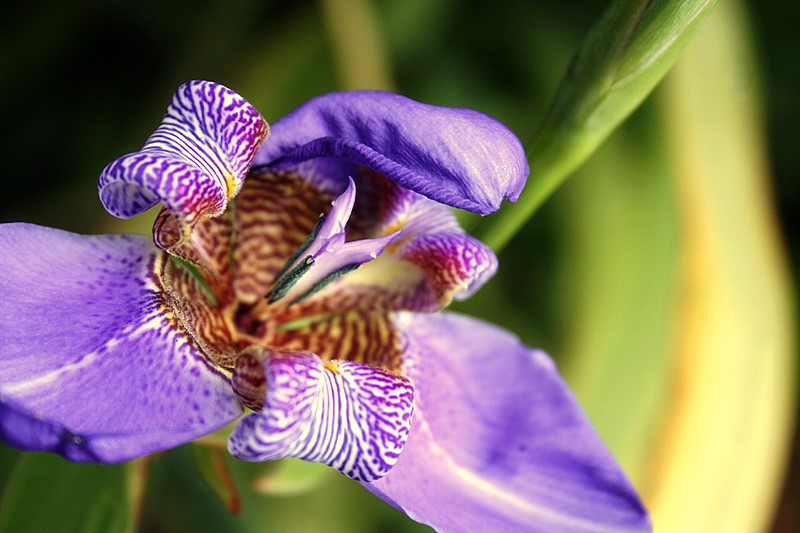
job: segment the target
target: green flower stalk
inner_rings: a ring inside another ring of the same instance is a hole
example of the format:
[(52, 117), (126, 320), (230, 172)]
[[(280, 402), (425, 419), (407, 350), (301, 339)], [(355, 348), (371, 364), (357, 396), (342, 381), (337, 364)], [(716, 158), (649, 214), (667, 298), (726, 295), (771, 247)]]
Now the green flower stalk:
[(495, 251), (501, 250), (541, 205), (556, 189), (648, 95), (676, 60), (680, 52), (715, 4), (717, 0), (615, 0), (592, 29), (573, 60), (556, 96), (552, 106), (528, 152), (532, 173), (527, 186), (517, 205), (486, 221), (478, 228), (477, 235)]

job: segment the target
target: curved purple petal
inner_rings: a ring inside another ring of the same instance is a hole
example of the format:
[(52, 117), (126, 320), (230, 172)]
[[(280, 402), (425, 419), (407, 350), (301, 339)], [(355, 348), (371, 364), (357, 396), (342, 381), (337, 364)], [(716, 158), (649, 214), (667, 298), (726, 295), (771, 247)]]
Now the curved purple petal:
[(161, 202), (175, 215), (183, 234), (173, 240), (185, 239), (198, 218), (218, 215), (224, 211), (227, 200), (237, 194), (244, 180), (256, 151), (269, 131), (267, 124), (255, 109), (239, 95), (224, 86), (208, 81), (189, 81), (178, 88), (158, 129), (154, 132), (140, 151), (121, 157), (109, 164), (100, 175), (98, 189), (102, 203), (111, 214), (123, 218), (129, 218)]
[(325, 364), (317, 355), (303, 352), (281, 352), (255, 348), (260, 351), (245, 351), (238, 357), (233, 380), (234, 387), (248, 405), (264, 409), (247, 416), (236, 427), (229, 440), (229, 453), (247, 461), (264, 461), (289, 457), (324, 463), (357, 480), (372, 481), (385, 475), (395, 463), (407, 440), (414, 406), (414, 389), (408, 379), (375, 367), (350, 361), (332, 361)]
[(472, 110), (440, 107), (423, 104), (399, 95), (375, 91), (357, 91), (328, 94), (312, 99), (273, 125), (270, 140), (261, 147), (254, 160), (254, 166), (266, 165), (275, 166), (292, 165), (312, 158), (337, 157), (381, 172), (398, 184), (442, 203), (483, 214), (497, 210), (504, 196), (516, 201), (526, 180), (529, 170), (523, 149), (518, 139), (504, 126), (492, 118)]
[(547, 532), (650, 531), (649, 519), (633, 488), (602, 443), (545, 353), (524, 347), (513, 335), (483, 322), (452, 314), (433, 315), (401, 314), (397, 323), (408, 335), (409, 373), (415, 384), (417, 406), (411, 434), (403, 454), (387, 477), (365, 486), (418, 521), (448, 532), (498, 531), (511, 532)]
[(167, 297), (152, 271), (154, 263), (167, 257), (142, 236), (83, 236), (27, 224), (0, 224), (0, 291), (4, 296), (0, 314), (0, 440), (26, 450), (52, 451), (75, 461), (117, 462), (178, 445), (225, 425), (242, 414), (240, 404), (233, 395), (228, 378), (204, 360), (191, 337), (180, 329)]

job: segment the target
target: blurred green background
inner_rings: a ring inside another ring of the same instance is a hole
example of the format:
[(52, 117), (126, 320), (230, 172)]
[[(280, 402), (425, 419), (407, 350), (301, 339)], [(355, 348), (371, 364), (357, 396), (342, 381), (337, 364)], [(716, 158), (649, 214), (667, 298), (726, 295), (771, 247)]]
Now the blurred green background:
[[(792, 384), (797, 379), (795, 296), (787, 271), (796, 279), (800, 259), (799, 192), (800, 52), (795, 27), (800, 18), (798, 3), (750, 0), (719, 5), (671, 73), (642, 106), (538, 212), (500, 254), (500, 274), (474, 298), (453, 307), (503, 325), (554, 356), (604, 438), (654, 511), (657, 531), (734, 531), (708, 525), (726, 515), (743, 531), (800, 531), (800, 457), (786, 436), (794, 427)], [(389, 87), (423, 102), (473, 108), (497, 117), (529, 144), (543, 119), (573, 54), (608, 2), (598, 0), (469, 2), (452, 0), (332, 1), (61, 2), (35, 1), (0, 5), (0, 128), (5, 194), (0, 197), (0, 222), (26, 221), (84, 233), (149, 231), (147, 220), (117, 221), (104, 212), (96, 196), (96, 176), (111, 159), (139, 148), (156, 126), (174, 89), (188, 79), (213, 79), (243, 94), (270, 123), (316, 94), (355, 87)], [(228, 460), (242, 499), (243, 512), (234, 518), (206, 484), (191, 458), (204, 465), (203, 453), (188, 446), (156, 457), (143, 506), (141, 531), (426, 531), (338, 474), (291, 463), (253, 467)], [(129, 473), (144, 464), (108, 467), (70, 465), (56, 457), (25, 456), (5, 447), (0, 448), (0, 527), (3, 531), (102, 530), (128, 522)], [(690, 478), (703, 497), (678, 496)], [(746, 465), (730, 434), (752, 443), (740, 451), (754, 462)], [(719, 442), (702, 433), (693, 417), (706, 422)], [(703, 460), (703, 452), (727, 459), (714, 466)], [(258, 492), (247, 487), (258, 478)]]

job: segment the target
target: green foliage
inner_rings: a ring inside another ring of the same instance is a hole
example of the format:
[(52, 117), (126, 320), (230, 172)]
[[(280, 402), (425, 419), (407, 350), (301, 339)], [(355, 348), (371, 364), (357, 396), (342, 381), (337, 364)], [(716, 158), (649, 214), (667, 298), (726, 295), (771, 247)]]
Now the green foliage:
[(592, 28), (573, 60), (546, 118), (528, 151), (532, 175), (518, 205), (511, 207), (479, 228), (478, 236), (495, 250), (500, 250), (553, 192), (647, 96), (668, 70), (699, 25), (715, 4), (716, 0), (615, 0)]
[(7, 484), (0, 506), (0, 533), (36, 533), (48, 531), (99, 533), (132, 532), (127, 500), (125, 464), (115, 466), (70, 463), (57, 456), (33, 453), (24, 455), (19, 459)]

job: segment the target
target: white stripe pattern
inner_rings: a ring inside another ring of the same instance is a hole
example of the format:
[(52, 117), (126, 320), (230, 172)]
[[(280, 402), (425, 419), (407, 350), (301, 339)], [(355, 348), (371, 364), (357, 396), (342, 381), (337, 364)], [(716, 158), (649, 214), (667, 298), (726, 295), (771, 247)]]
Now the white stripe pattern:
[[(372, 366), (348, 361), (334, 361), (326, 364), (316, 355), (304, 352), (274, 352), (264, 348), (260, 358), (265, 374), (266, 390), (263, 410), (249, 415), (243, 419), (234, 431), (229, 442), (230, 453), (246, 461), (263, 461), (291, 457), (326, 464), (359, 481), (373, 481), (387, 474), (398, 458), (407, 440), (413, 412), (414, 400), (413, 386), (409, 379)], [(245, 352), (243, 361), (236, 363), (248, 366), (248, 372), (252, 372), (254, 352)]]
[(209, 81), (191, 81), (178, 88), (160, 125), (141, 150), (119, 158), (108, 165), (100, 175), (98, 186), (101, 200), (109, 213), (122, 218), (129, 218), (161, 202), (178, 218), (185, 234), (200, 217), (220, 215), (225, 209), (227, 200), (239, 191), (258, 148), (268, 133), (269, 128), (257, 111), (239, 95), (224, 86)]

